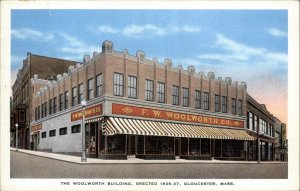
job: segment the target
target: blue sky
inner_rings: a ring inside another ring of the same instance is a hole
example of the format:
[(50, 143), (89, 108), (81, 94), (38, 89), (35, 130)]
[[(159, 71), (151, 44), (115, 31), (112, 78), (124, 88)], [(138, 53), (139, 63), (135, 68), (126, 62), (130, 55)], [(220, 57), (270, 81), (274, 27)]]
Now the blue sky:
[(137, 50), (143, 50), (149, 59), (155, 57), (161, 62), (166, 58), (171, 58), (175, 66), (181, 64), (185, 69), (189, 65), (194, 65), (197, 71), (202, 71), (206, 74), (209, 70), (215, 72), (216, 77), (232, 77), (233, 81), (245, 81), (248, 85), (248, 92), (259, 101), (267, 104), (268, 108), (276, 114), (281, 115), (275, 112), (287, 113), (287, 85), (288, 51), (287, 37), (288, 27), (287, 10), (12, 10), (11, 19), (11, 54), (12, 84), (15, 78), (16, 71), (22, 66), (22, 61), (28, 52), (35, 54), (81, 61), (83, 56), (100, 50), (103, 40), (111, 40), (114, 44), (114, 49), (121, 51), (126, 48), (133, 56)]

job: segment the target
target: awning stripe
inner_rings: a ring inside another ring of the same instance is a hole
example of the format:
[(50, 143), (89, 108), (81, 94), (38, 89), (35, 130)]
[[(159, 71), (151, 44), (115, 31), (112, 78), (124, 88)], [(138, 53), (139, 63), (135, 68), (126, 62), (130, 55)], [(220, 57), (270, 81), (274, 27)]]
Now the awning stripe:
[(245, 130), (241, 129), (229, 129), (213, 127), (201, 126), (185, 124), (171, 123), (164, 122), (158, 121), (153, 121), (134, 119), (117, 118), (113, 117), (109, 117), (105, 130), (104, 134), (108, 135), (119, 134), (147, 135), (156, 136), (186, 137), (193, 138), (225, 139), (246, 140), (255, 140), (255, 138), (249, 135)]

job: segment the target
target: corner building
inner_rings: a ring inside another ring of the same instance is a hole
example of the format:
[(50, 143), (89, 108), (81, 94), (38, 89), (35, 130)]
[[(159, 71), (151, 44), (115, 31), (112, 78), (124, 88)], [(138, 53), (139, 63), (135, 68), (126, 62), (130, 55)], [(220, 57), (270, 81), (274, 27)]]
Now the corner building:
[[(186, 71), (181, 66), (173, 67), (171, 59), (165, 59), (163, 65), (155, 59), (149, 60), (143, 51), (137, 51), (136, 56), (129, 55), (127, 51), (119, 52), (113, 49), (113, 43), (104, 40), (101, 53), (94, 52), (92, 57), (84, 56), (83, 63), (76, 66), (70, 66), (68, 72), (62, 75), (57, 75), (57, 81), (49, 81), (40, 79), (36, 76), (30, 80), (34, 90), (32, 106), (34, 115), (31, 124), (31, 134), (34, 138), (37, 150), (80, 155), (82, 147), (82, 135), (81, 128), (83, 111), (85, 115), (85, 146), (88, 157), (96, 157), (106, 159), (125, 159), (132, 157), (147, 159), (174, 159), (178, 158), (191, 159), (215, 159), (247, 160), (249, 144), (256, 140), (246, 132), (246, 104), (247, 86), (245, 82), (234, 82), (228, 77), (224, 80), (220, 77), (216, 79), (213, 71), (204, 76), (203, 72), (196, 73), (194, 67), (190, 65)], [(84, 110), (81, 104), (82, 99), (88, 100)]]

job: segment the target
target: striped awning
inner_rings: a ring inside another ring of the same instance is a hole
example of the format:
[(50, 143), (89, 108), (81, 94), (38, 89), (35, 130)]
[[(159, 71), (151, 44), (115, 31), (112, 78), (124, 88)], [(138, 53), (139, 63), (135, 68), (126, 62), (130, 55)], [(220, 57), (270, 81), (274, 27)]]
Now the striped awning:
[(256, 139), (243, 130), (237, 129), (231, 129), (211, 127), (202, 126), (185, 124), (171, 123), (156, 121), (152, 121), (136, 119), (118, 118), (113, 117), (109, 117), (104, 128), (104, 135), (125, 134), (139, 135), (156, 136), (162, 136), (181, 137), (198, 138), (221, 139), (249, 140), (254, 140)]
[(90, 123), (99, 121), (103, 119), (102, 117), (96, 117), (98, 118), (94, 118), (85, 120), (85, 123)]

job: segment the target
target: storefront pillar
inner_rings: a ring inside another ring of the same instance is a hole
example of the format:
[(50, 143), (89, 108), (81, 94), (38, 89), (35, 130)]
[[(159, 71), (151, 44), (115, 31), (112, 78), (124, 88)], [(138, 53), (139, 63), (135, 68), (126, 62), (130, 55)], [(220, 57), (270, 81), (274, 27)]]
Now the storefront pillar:
[(144, 136), (144, 150), (143, 148), (144, 152), (144, 156), (145, 154), (145, 148), (146, 138), (145, 137), (147, 136)]
[(257, 142), (257, 157), (258, 155), (257, 162), (260, 163), (261, 161), (261, 152), (260, 141), (260, 137), (258, 137)]
[(189, 137), (188, 139), (188, 157), (190, 152), (189, 149)]

